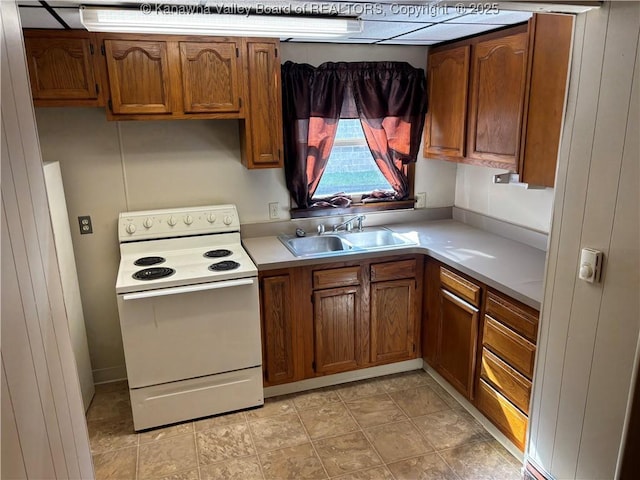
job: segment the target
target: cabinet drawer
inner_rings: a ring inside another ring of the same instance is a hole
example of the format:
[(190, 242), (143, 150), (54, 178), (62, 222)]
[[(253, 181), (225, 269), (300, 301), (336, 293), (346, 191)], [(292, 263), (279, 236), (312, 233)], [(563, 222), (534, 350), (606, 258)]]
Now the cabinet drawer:
[(489, 383), (521, 410), (528, 415), (529, 404), (531, 392), (531, 382), (511, 367), (498, 357), (485, 348), (482, 353), (481, 372), (481, 377)]
[(445, 288), (457, 294), (475, 306), (479, 306), (480, 296), (480, 287), (451, 271), (443, 267), (440, 267), (440, 282)]
[(344, 267), (332, 269), (313, 271), (313, 289), (319, 289), (334, 288), (338, 287), (356, 285), (360, 284), (360, 268), (358, 265), (353, 267)]
[(509, 438), (514, 442), (519, 449), (524, 451), (528, 418), (504, 397), (484, 381), (480, 379), (476, 396), (477, 408), (483, 413)]
[(408, 259), (410, 260), (405, 260), (381, 263), (371, 265), (370, 273), (372, 282), (384, 281), (408, 278), (415, 278), (417, 268), (415, 259)]
[(487, 315), (485, 315), (483, 338), (483, 344), (500, 357), (507, 363), (530, 379), (533, 372), (536, 346), (531, 343), (504, 325)]
[(514, 302), (501, 297), (489, 291), (486, 303), (486, 313), (499, 320), (507, 325), (530, 341), (535, 343), (537, 339), (538, 319), (538, 312), (526, 306), (520, 306)]

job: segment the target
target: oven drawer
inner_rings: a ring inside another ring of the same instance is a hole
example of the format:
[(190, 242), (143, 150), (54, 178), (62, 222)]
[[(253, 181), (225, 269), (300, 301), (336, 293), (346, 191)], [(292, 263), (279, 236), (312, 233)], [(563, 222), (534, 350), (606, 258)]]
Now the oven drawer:
[(128, 378), (130, 388), (138, 388), (257, 366), (261, 365), (261, 346), (258, 283), (257, 278), (245, 278), (117, 295), (118, 305)]
[(263, 405), (262, 367), (253, 368), (216, 375), (130, 390), (131, 401), (135, 431), (240, 409)]

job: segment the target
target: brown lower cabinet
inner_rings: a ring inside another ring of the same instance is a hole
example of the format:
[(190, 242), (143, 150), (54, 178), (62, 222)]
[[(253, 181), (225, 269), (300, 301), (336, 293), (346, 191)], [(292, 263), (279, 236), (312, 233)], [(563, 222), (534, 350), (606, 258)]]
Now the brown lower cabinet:
[(389, 363), (419, 358), (421, 349), (418, 343), (422, 303), (423, 258), (418, 255), (404, 255), (292, 268), (283, 270), (261, 272), (260, 277), (264, 382), (268, 386)]
[(539, 312), (490, 288), (474, 279), (434, 260), (427, 259), (424, 266), (425, 286), (422, 343), (423, 358), (445, 379), (470, 401), (520, 449), (524, 449), (536, 347), (537, 329)]

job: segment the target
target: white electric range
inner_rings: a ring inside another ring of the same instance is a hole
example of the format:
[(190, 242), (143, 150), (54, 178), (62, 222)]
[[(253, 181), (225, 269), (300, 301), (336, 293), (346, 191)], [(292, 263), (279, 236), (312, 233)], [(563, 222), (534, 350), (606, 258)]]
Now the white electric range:
[(116, 291), (135, 429), (140, 430), (200, 417), (263, 405), (261, 339), (257, 269), (241, 244), (238, 214), (233, 204), (120, 213), (118, 226), (121, 258), (116, 284)]

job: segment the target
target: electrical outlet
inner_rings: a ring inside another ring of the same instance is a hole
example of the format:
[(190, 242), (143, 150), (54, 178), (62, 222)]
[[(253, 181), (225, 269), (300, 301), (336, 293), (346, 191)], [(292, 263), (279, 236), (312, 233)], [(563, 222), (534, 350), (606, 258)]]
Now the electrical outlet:
[(280, 218), (279, 207), (279, 202), (271, 202), (273, 203), (269, 203), (269, 218), (272, 219), (278, 219)]
[(79, 216), (78, 219), (80, 231), (80, 234), (93, 234), (91, 217), (89, 216)]
[(426, 208), (426, 193), (424, 192), (420, 192), (415, 195), (416, 199), (415, 209), (416, 208)]

